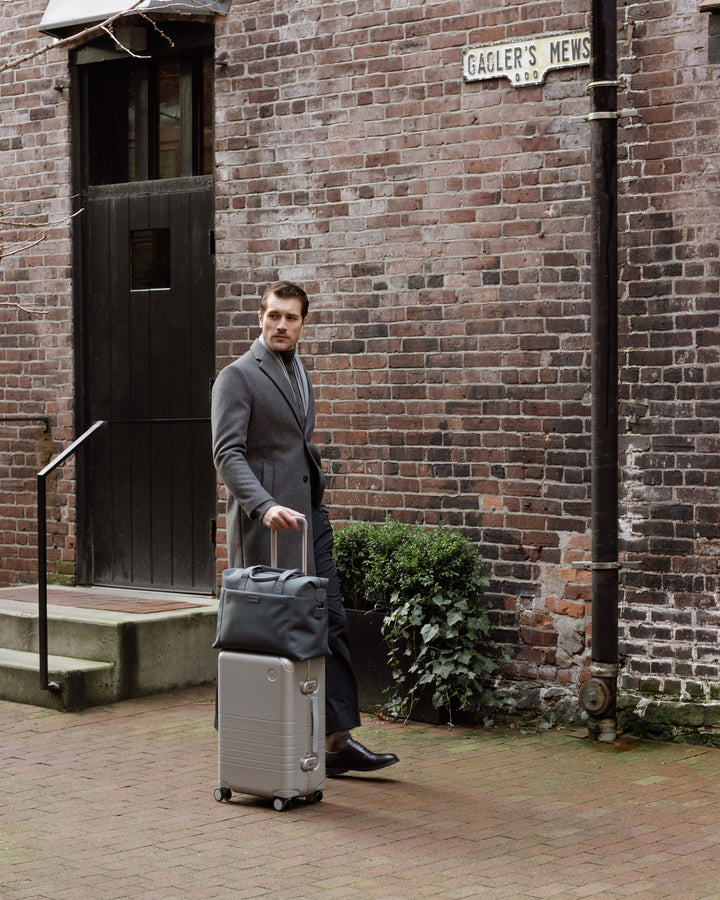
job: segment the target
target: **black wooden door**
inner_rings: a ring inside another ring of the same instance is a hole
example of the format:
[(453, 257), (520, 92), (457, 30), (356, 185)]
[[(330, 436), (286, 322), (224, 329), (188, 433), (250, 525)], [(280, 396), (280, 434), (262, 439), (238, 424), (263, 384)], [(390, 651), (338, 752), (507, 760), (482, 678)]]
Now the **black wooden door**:
[(212, 252), (214, 192), (211, 176), (90, 187), (84, 215), (84, 358), (82, 387), (86, 422), (104, 419), (110, 424), (95, 436), (83, 480), (84, 523), (90, 548), (86, 564), (90, 583), (211, 593), (214, 583), (215, 476), (210, 454), (209, 397), (214, 368), (214, 277)]

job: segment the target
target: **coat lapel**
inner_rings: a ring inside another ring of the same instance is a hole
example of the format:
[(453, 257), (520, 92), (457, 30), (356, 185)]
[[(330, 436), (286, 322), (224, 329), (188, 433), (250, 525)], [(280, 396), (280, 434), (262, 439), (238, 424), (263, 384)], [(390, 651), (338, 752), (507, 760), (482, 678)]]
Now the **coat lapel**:
[[(288, 404), (300, 428), (303, 433), (305, 424), (302, 420), (296, 405), (291, 385), (287, 376), (283, 370), (281, 364), (261, 341), (256, 340), (252, 347), (253, 354), (258, 361), (261, 370), (273, 383)], [(310, 410), (308, 409), (308, 421)]]

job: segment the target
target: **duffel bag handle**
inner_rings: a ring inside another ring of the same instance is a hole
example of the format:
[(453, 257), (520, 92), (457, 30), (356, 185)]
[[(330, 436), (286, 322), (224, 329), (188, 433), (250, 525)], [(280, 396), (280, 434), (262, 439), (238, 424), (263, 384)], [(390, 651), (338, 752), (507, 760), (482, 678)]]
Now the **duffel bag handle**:
[(254, 566), (247, 570), (244, 574), (238, 586), (239, 591), (248, 591), (248, 582), (263, 583), (274, 583), (273, 593), (278, 594), (282, 594), (286, 583), (290, 578), (304, 575), (298, 569), (288, 570), (268, 570), (261, 566)]
[[(307, 562), (308, 554), (308, 527), (306, 517), (296, 516), (295, 520), (300, 523), (303, 534), (302, 555), (302, 574), (307, 574), (308, 566)], [(277, 567), (277, 530), (271, 530), (271, 567)]]
[[(301, 576), (304, 574), (298, 569), (290, 570), (272, 569), (268, 569), (262, 566), (256, 566), (250, 568), (246, 574), (248, 580), (256, 583), (263, 582), (273, 582), (283, 575), (285, 575), (285, 578), (292, 576)], [(241, 589), (245, 589), (244, 585)]]

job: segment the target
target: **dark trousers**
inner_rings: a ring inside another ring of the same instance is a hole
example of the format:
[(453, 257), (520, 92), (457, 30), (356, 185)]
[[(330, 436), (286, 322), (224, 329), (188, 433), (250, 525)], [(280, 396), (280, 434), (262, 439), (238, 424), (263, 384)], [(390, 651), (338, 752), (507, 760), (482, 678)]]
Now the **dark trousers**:
[(354, 728), (360, 725), (356, 678), (351, 661), (346, 614), (341, 600), (337, 574), (333, 556), (333, 532), (325, 506), (312, 510), (313, 546), (316, 575), (328, 579), (327, 597), (329, 618), (329, 647), (331, 654), (326, 660), (326, 733), (331, 734), (337, 731)]

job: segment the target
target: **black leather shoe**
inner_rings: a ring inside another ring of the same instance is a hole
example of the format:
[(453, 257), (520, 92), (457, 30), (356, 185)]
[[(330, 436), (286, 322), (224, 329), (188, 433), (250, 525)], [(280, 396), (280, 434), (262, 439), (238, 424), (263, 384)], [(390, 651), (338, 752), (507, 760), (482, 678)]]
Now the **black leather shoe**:
[(329, 778), (349, 771), (372, 772), (393, 765), (399, 761), (395, 754), (377, 754), (372, 752), (356, 740), (349, 738), (343, 746), (337, 751), (326, 751), (326, 773)]

